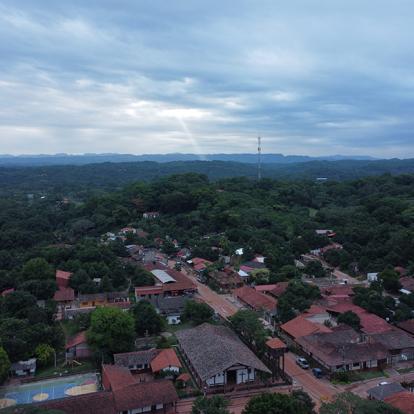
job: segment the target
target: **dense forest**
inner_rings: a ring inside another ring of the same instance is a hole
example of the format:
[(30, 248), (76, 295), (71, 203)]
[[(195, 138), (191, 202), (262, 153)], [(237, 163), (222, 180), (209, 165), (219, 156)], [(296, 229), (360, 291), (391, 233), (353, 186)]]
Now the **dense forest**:
[[(216, 261), (219, 252), (230, 254), (240, 247), (244, 248), (243, 260), (250, 260), (256, 252), (263, 254), (270, 272), (269, 281), (288, 280), (296, 276), (294, 260), (304, 253), (327, 244), (327, 238), (316, 234), (315, 230), (326, 228), (336, 231), (335, 241), (343, 245), (343, 250), (327, 253), (325, 259), (347, 271), (362, 274), (400, 266), (413, 270), (414, 244), (414, 175), (372, 177), (343, 182), (279, 181), (265, 178), (259, 182), (245, 178), (219, 179), (211, 182), (206, 175), (191, 173), (169, 176), (150, 182), (135, 182), (119, 190), (86, 196), (84, 201), (73, 200), (61, 189), (30, 197), (23, 192), (3, 196), (0, 200), (0, 290), (15, 288), (15, 292), (1, 299), (0, 338), (11, 359), (15, 360), (33, 354), (38, 345), (58, 347), (64, 339), (59, 327), (53, 321), (54, 304), (51, 300), (56, 289), (54, 275), (56, 268), (74, 272), (70, 284), (78, 292), (86, 293), (127, 289), (130, 283), (146, 283), (146, 276), (135, 267), (124, 265), (121, 258), (127, 254), (122, 242), (101, 243), (102, 234), (130, 224), (147, 232), (143, 239), (130, 235), (125, 244), (136, 243), (154, 247), (157, 237), (166, 240), (162, 248), (168, 255), (176, 250), (168, 240), (177, 239), (181, 247), (191, 247), (194, 255)], [(292, 297), (311, 295), (316, 292), (302, 292), (303, 286), (293, 286), (288, 293)], [(153, 221), (142, 218), (144, 211), (158, 211), (161, 215)], [(364, 307), (364, 294), (361, 290), (357, 299)], [(98, 285), (92, 281), (98, 277), (102, 280)], [(45, 307), (39, 307), (39, 300), (45, 301)]]
[[(113, 190), (136, 181), (151, 181), (170, 175), (191, 172), (205, 175), (212, 180), (242, 176), (254, 179), (257, 175), (257, 169), (254, 164), (225, 161), (179, 161), (162, 163), (148, 161), (138, 162), (99, 163), (84, 165), (63, 165), (28, 167), (0, 167), (0, 194), (16, 193), (20, 191), (31, 193), (51, 192), (59, 192), (65, 195), (71, 193), (83, 198), (92, 190)], [(275, 179), (301, 180), (306, 179), (313, 181), (319, 178), (338, 181), (354, 179), (388, 173), (394, 175), (409, 173), (414, 173), (414, 160), (339, 160), (335, 161), (319, 160), (305, 162), (287, 163), (263, 163), (262, 170), (263, 177)]]

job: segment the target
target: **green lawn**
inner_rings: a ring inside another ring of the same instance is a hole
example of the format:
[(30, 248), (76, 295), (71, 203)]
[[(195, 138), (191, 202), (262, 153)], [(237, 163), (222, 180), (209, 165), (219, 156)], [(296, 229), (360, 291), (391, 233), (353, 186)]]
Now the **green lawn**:
[(381, 377), (388, 377), (387, 373), (383, 371), (367, 371), (359, 372), (351, 371), (347, 371), (343, 373), (337, 373), (344, 378), (337, 378), (330, 380), (334, 384), (339, 384), (343, 385), (350, 384), (354, 382), (369, 380)]

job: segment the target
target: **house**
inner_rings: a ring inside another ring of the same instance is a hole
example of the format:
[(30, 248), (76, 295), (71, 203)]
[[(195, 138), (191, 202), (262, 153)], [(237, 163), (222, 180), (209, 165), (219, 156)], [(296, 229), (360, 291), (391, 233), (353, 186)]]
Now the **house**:
[(197, 258), (192, 258), (192, 259), (188, 261), (193, 267), (193, 268), (196, 273), (200, 273), (207, 269), (208, 266), (212, 264), (214, 264), (210, 261), (202, 258), (195, 257)]
[(276, 283), (274, 288), (270, 290), (269, 289), (269, 294), (275, 297), (276, 298), (278, 298), (285, 292), (289, 285), (289, 282), (285, 281), (287, 282), (280, 282)]
[(150, 363), (152, 372), (155, 374), (162, 372), (170, 372), (178, 374), (182, 368), (181, 362), (179, 360), (175, 351), (171, 348), (166, 348), (168, 349), (163, 349), (159, 351), (159, 352)]
[(16, 290), (13, 288), (10, 288), (6, 289), (1, 292), (1, 296), (4, 297), (5, 297), (9, 294), (13, 293)]
[(57, 302), (57, 306), (56, 319), (59, 320), (64, 319), (65, 311), (73, 306), (74, 301), (75, 297), (75, 294), (73, 289), (69, 287), (60, 287), (54, 294), (53, 301)]
[(267, 322), (271, 322), (273, 317), (277, 314), (277, 300), (274, 298), (258, 291), (252, 288), (247, 286), (243, 286), (243, 287), (236, 289), (233, 293), (236, 298), (242, 303), (249, 308), (255, 311), (262, 313), (264, 317)]
[(254, 286), (254, 289), (259, 292), (265, 294), (269, 294), (269, 292), (276, 288), (277, 284), (267, 284), (263, 285), (258, 285)]
[(314, 231), (316, 232), (315, 233), (320, 236), (334, 237), (337, 234), (332, 231), (334, 230), (328, 229), (318, 229)]
[(296, 342), (302, 351), (315, 360), (329, 372), (344, 371), (363, 370), (383, 368), (387, 365), (388, 352), (386, 348), (381, 344), (365, 338), (351, 328), (342, 326), (337, 328), (333, 328), (330, 332), (320, 332), (296, 338)]
[(331, 329), (326, 326), (325, 325), (310, 321), (303, 316), (300, 315), (281, 325), (279, 329), (286, 339), (287, 341), (292, 343), (297, 341), (300, 337), (310, 335), (316, 333), (326, 333), (331, 332)]
[(156, 296), (163, 296), (165, 297), (170, 296), (191, 295), (197, 292), (197, 287), (194, 282), (182, 273), (159, 264), (155, 265), (151, 264), (144, 267), (151, 272), (156, 283), (154, 286), (140, 286), (135, 288), (135, 294), (136, 300), (140, 300), (144, 299), (151, 302)]
[(56, 270), (55, 277), (57, 285), (59, 288), (62, 287), (69, 287), (69, 281), (72, 275), (72, 273), (70, 272), (60, 270)]
[(93, 308), (97, 306), (103, 306), (107, 304), (107, 295), (104, 293), (95, 293), (91, 294), (79, 294), (77, 299), (79, 303), (79, 307), (82, 308)]
[(178, 258), (183, 261), (188, 260), (189, 257), (191, 257), (191, 250), (187, 248), (181, 248), (176, 255), (177, 257)]
[(398, 393), (396, 393), (384, 398), (384, 402), (398, 409), (405, 414), (414, 414), (414, 393), (405, 390)]
[(378, 385), (368, 390), (367, 393), (370, 399), (381, 401), (393, 395), (406, 391), (401, 385), (401, 384), (392, 382), (387, 384), (382, 385)]
[(407, 333), (397, 328), (392, 328), (394, 329), (388, 331), (370, 335), (375, 341), (382, 344), (388, 351), (390, 355), (389, 360), (390, 364), (394, 364), (401, 361), (410, 361), (414, 360), (414, 338)]
[(181, 323), (181, 316), (185, 308), (186, 303), (191, 298), (188, 296), (168, 296), (166, 297), (159, 295), (152, 298), (151, 302), (155, 307), (160, 314), (165, 317), (169, 325), (175, 325)]
[(82, 331), (77, 334), (69, 339), (65, 346), (66, 356), (66, 360), (79, 359), (83, 359), (92, 357), (92, 352), (89, 347), (87, 342), (86, 331)]
[(153, 349), (123, 353), (114, 354), (114, 364), (124, 368), (128, 368), (132, 372), (143, 372), (150, 371), (151, 367), (151, 362), (159, 352), (159, 350), (152, 348)]
[(367, 281), (371, 283), (374, 282), (378, 281), (378, 277), (379, 273), (377, 272), (369, 272), (371, 273), (367, 273)]
[(404, 276), (399, 279), (401, 286), (402, 284), (403, 289), (409, 291), (409, 293), (414, 292), (414, 278), (409, 276)]
[(271, 374), (271, 372), (256, 356), (247, 346), (243, 344), (236, 334), (230, 329), (224, 326), (216, 326), (205, 323), (194, 328), (178, 331), (176, 334), (181, 352), (198, 384), (203, 387), (212, 387), (228, 385), (232, 386), (256, 381), (258, 372)]
[(144, 212), (143, 214), (143, 218), (146, 219), (155, 219), (159, 217), (160, 213), (158, 212)]
[(19, 361), (11, 364), (10, 371), (11, 376), (16, 376), (20, 377), (24, 376), (35, 375), (36, 371), (36, 362), (37, 362), (36, 358), (32, 358), (24, 361)]
[(220, 291), (226, 293), (230, 292), (234, 289), (242, 287), (244, 284), (240, 276), (229, 268), (225, 268), (224, 271), (214, 271), (209, 273), (210, 278), (216, 285)]

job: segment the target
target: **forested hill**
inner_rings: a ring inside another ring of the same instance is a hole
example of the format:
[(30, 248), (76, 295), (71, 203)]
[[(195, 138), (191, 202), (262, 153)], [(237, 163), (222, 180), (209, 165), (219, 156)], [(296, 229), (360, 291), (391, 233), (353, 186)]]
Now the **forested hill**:
[[(149, 162), (115, 163), (103, 163), (99, 164), (33, 167), (7, 167), (0, 168), (0, 187), (2, 192), (15, 191), (37, 192), (58, 189), (62, 191), (80, 191), (92, 188), (97, 189), (114, 189), (135, 181), (150, 181), (167, 175), (192, 172), (204, 174), (213, 180), (241, 176), (252, 178), (256, 176), (257, 170), (254, 164), (219, 161), (179, 161), (167, 163), (161, 163)], [(414, 159), (401, 160), (397, 159), (390, 160), (357, 160), (315, 161), (285, 164), (263, 164), (262, 171), (263, 177), (279, 179), (305, 179), (314, 180), (320, 177), (324, 177), (330, 180), (346, 180), (387, 173), (394, 175), (408, 173), (414, 173)]]

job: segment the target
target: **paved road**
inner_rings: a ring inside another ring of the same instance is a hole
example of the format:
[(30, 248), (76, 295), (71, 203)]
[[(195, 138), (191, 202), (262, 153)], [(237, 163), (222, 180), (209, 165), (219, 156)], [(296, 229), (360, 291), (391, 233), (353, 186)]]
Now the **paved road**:
[(331, 384), (327, 379), (316, 379), (310, 370), (304, 370), (295, 363), (297, 356), (291, 352), (288, 352), (285, 356), (285, 371), (292, 377), (295, 382), (303, 388), (303, 390), (309, 394), (317, 404), (319, 408), (320, 403), (332, 399), (334, 395), (340, 393), (342, 390)]

